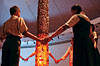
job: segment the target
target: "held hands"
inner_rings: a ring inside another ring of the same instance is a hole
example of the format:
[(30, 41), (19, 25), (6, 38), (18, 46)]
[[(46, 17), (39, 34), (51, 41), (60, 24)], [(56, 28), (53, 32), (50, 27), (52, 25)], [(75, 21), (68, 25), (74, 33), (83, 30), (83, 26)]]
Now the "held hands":
[(25, 61), (28, 61), (29, 57), (26, 58), (26, 59), (21, 56), (20, 57), (21, 59)]
[(46, 37), (41, 39), (40, 38), (40, 42), (43, 44), (47, 44), (51, 39), (50, 37)]
[(25, 59), (23, 57), (19, 57), (23, 60)]
[(62, 57), (61, 59), (56, 60), (55, 64), (56, 62), (56, 64), (60, 62), (62, 59), (63, 61)]
[(28, 61), (29, 58), (21, 58), (23, 59), (21, 60)]
[(25, 58), (27, 59), (24, 59), (24, 61), (28, 61), (29, 58)]
[(56, 64), (59, 62), (59, 61), (55, 59), (54, 60)]

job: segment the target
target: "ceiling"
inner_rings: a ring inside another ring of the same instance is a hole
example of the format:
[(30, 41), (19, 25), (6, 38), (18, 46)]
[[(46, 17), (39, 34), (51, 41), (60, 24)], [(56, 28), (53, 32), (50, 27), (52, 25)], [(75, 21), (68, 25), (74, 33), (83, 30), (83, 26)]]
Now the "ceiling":
[[(65, 23), (71, 16), (71, 10), (70, 10), (73, 5), (76, 4), (80, 4), (80, 6), (81, 6), (83, 10), (86, 14), (92, 21), (93, 25), (94, 23), (96, 27), (96, 29), (100, 36), (100, 0), (49, 0), (49, 32), (50, 34), (55, 31), (58, 27)], [(10, 18), (9, 8), (15, 5), (19, 6), (19, 7), (21, 10), (21, 17), (23, 17), (24, 18), (26, 23), (28, 27), (30, 32), (36, 35), (37, 33), (37, 12), (38, 4), (38, 0), (0, 0), (0, 31), (2, 30), (2, 26), (5, 21)], [(54, 39), (50, 42), (51, 46), (52, 44), (65, 43), (66, 41), (69, 42), (68, 38), (69, 40), (73, 35), (71, 27), (70, 29), (69, 29), (58, 36), (53, 38)], [(29, 46), (32, 47), (34, 43), (34, 46), (35, 46), (35, 44), (34, 40), (30, 39), (26, 37), (27, 38), (23, 38), (22, 40), (24, 43), (25, 44), (21, 44), (25, 47)], [(32, 43), (29, 42), (34, 42)], [(56, 42), (57, 41), (59, 42)]]
[[(100, 0), (49, 0), (49, 31), (50, 33), (55, 31), (58, 27), (65, 23), (71, 16), (71, 10), (70, 10), (73, 5), (76, 4), (80, 4), (80, 6), (81, 6), (83, 10), (90, 19), (92, 20), (98, 17), (100, 17)], [(21, 10), (21, 17), (23, 17), (24, 18), (26, 23), (28, 27), (30, 32), (36, 35), (37, 31), (37, 14), (38, 0), (0, 0), (0, 31), (2, 28), (2, 26), (5, 21), (10, 17), (9, 10), (9, 8), (13, 6), (14, 5), (20, 6), (19, 7)]]

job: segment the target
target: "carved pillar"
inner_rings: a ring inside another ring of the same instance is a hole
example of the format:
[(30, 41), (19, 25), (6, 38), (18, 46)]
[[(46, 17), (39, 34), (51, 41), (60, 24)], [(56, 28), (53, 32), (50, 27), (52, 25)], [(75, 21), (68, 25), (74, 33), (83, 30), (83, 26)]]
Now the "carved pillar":
[[(49, 19), (48, 10), (49, 0), (39, 0), (38, 3), (38, 10), (37, 23), (38, 21), (37, 26), (37, 34), (39, 38), (43, 38), (47, 36), (48, 36), (49, 28)], [(36, 44), (36, 53), (35, 62), (35, 66), (49, 66), (49, 56), (48, 51), (49, 53), (48, 43), (44, 45), (37, 41)]]

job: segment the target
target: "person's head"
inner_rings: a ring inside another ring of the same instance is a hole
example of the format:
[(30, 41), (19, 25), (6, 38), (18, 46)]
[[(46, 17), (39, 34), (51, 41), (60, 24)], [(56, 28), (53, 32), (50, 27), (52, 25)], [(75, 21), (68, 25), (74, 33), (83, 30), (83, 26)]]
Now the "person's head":
[(80, 14), (80, 13), (82, 10), (81, 6), (78, 4), (74, 4), (76, 5), (73, 5), (71, 9), (72, 15), (76, 14)]
[(71, 38), (70, 41), (73, 46), (74, 40), (74, 38)]
[(18, 6), (14, 6), (10, 8), (10, 15), (15, 15), (19, 17), (20, 17), (20, 8), (19, 10)]

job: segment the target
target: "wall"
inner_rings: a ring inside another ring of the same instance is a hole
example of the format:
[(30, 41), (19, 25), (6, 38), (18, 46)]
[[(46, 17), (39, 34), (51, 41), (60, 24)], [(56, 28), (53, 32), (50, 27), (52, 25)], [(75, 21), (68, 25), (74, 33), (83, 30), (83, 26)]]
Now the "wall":
[[(56, 59), (60, 59), (64, 54), (70, 45), (70, 43), (66, 43), (62, 44), (49, 46), (49, 49), (53, 55)], [(62, 61), (57, 64), (56, 64), (52, 58), (50, 56), (49, 59), (49, 66), (63, 66), (61, 65), (65, 66), (69, 66), (69, 61), (68, 63), (69, 59), (68, 57), (66, 60)], [(19, 66), (35, 66), (35, 56), (31, 57), (28, 61), (23, 61), (21, 58), (20, 61)], [(25, 57), (24, 58), (28, 57), (31, 53), (35, 51), (35, 47), (33, 48), (21, 48), (21, 56)], [(99, 37), (98, 44), (97, 48), (98, 47), (100, 53), (100, 35)], [(1, 54), (2, 56), (1, 49), (0, 51), (0, 60), (1, 58)], [(1, 65), (1, 60), (0, 62)]]
[[(62, 44), (49, 46), (49, 49), (54, 57), (57, 59), (60, 59), (60, 56), (61, 58), (66, 51), (70, 45), (69, 43), (64, 43), (66, 44)], [(20, 61), (19, 66), (35, 66), (35, 56), (31, 57), (28, 61), (23, 61), (21, 58)], [(21, 56), (25, 58), (29, 56), (31, 53), (35, 51), (35, 47), (31, 48), (21, 48)], [(49, 56), (49, 66), (62, 66), (63, 63), (63, 66), (68, 66), (68, 58), (64, 61), (62, 63), (62, 61), (57, 64), (55, 63), (53, 59)], [(1, 54), (2, 50), (0, 50), (0, 61), (1, 59), (1, 58), (2, 52)], [(1, 61), (0, 62), (1, 65)]]
[[(49, 49), (54, 57), (57, 59), (61, 59), (59, 58), (62, 57), (70, 45), (69, 43), (65, 43), (67, 44), (62, 44), (49, 46)], [(20, 66), (35, 66), (35, 56), (31, 57), (28, 61), (23, 61), (21, 58), (20, 61)], [(63, 66), (68, 66), (68, 58), (64, 61), (62, 63), (62, 61), (57, 64), (55, 63), (53, 59), (49, 56), (49, 66), (62, 66), (63, 63)], [(35, 48), (24, 48), (22, 49), (21, 50), (21, 56), (25, 57), (24, 58), (28, 57), (31, 53), (35, 51)]]

